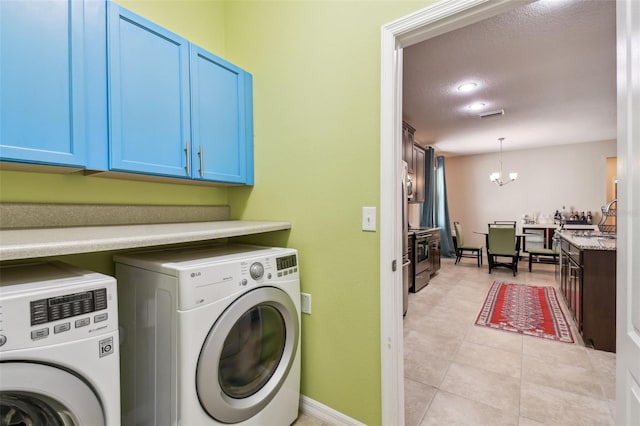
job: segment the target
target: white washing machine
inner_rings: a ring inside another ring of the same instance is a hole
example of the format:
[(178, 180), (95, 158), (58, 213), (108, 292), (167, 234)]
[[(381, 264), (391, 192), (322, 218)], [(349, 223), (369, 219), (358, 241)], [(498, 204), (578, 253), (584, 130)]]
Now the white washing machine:
[(123, 424), (166, 425), (289, 425), (298, 417), (300, 380), (300, 290), (297, 252), (293, 249), (238, 245), (222, 245), (146, 252), (115, 256), (120, 302), (120, 319), (124, 336), (121, 352)]
[(77, 425), (108, 426), (120, 424), (119, 358), (116, 282), (113, 277), (86, 271), (58, 262), (8, 266), (0, 267), (0, 425)]

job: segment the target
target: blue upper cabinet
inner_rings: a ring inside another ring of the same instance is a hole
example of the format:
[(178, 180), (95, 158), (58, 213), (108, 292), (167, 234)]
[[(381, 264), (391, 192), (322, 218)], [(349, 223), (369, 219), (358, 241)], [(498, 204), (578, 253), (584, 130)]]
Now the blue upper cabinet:
[(252, 84), (251, 75), (234, 65), (192, 44), (191, 49), (191, 110), (193, 151), (192, 156), (192, 163), (196, 165), (196, 178), (231, 183), (253, 183), (252, 170), (252, 159), (247, 159), (247, 154), (252, 152), (252, 137), (250, 125), (252, 121), (251, 109), (247, 109), (247, 104), (251, 104)]
[(111, 2), (108, 13), (110, 120), (110, 170), (134, 172), (237, 184), (253, 184), (252, 76), (234, 65), (192, 44), (173, 33)]
[(252, 77), (244, 70), (192, 44), (187, 40), (109, 1), (99, 0), (72, 0), (10, 1), (0, 0), (0, 161), (46, 165), (56, 165), (104, 171), (125, 172), (235, 184), (253, 185), (253, 146)]
[[(51, 1), (0, 1), (0, 159), (6, 161), (84, 167), (93, 160), (90, 155), (101, 156), (100, 147), (106, 147), (106, 83), (105, 2), (55, 0)], [(94, 154), (89, 154), (93, 147), (98, 147)]]
[(109, 62), (110, 170), (136, 172), (177, 177), (189, 177), (191, 173), (190, 151), (189, 64), (189, 44), (187, 40), (113, 3), (108, 3), (109, 18), (108, 23)]

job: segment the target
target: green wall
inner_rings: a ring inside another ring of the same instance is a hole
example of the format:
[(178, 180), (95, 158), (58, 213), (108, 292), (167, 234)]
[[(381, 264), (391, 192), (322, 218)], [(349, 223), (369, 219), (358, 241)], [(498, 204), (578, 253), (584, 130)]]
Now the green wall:
[[(242, 240), (295, 247), (300, 251), (301, 289), (313, 296), (312, 314), (302, 317), (302, 394), (369, 425), (381, 423), (379, 280), (379, 232), (361, 232), (361, 206), (379, 206), (380, 27), (385, 23), (424, 7), (430, 1), (278, 1), (118, 0), (120, 4), (177, 33), (248, 70), (254, 75), (255, 188), (216, 188), (129, 181), (80, 176), (0, 171), (0, 201), (153, 204), (230, 204), (233, 219), (292, 221), (292, 231), (249, 237)], [(70, 262), (108, 273), (111, 253), (101, 253), (65, 257)]]
[(254, 73), (255, 174), (256, 186), (252, 189), (230, 189), (229, 199), (237, 218), (292, 221), (288, 244), (300, 251), (301, 290), (312, 295), (312, 314), (302, 317), (302, 393), (366, 424), (375, 425), (381, 423), (379, 257), (379, 233), (361, 232), (361, 206), (379, 206), (380, 26), (425, 6), (425, 2), (363, 1), (233, 1), (226, 5), (226, 51), (231, 61)]
[(69, 174), (36, 173), (2, 170), (0, 174), (0, 201), (4, 202), (106, 204), (160, 205), (168, 204), (179, 205), (228, 205), (227, 188), (148, 182), (96, 177), (92, 176), (84, 176), (81, 172)]
[(115, 0), (114, 2), (178, 34), (201, 47), (226, 59), (225, 52), (225, 1), (209, 0)]

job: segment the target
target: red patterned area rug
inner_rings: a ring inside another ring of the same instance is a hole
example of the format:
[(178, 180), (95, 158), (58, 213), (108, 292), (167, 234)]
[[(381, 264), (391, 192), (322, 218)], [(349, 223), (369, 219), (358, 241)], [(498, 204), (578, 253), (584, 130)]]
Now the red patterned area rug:
[(476, 319), (476, 325), (489, 327), (495, 329), (514, 332), (546, 339), (570, 343), (574, 342), (570, 328), (562, 311), (553, 287), (539, 287), (495, 281), (490, 289), (481, 311)]

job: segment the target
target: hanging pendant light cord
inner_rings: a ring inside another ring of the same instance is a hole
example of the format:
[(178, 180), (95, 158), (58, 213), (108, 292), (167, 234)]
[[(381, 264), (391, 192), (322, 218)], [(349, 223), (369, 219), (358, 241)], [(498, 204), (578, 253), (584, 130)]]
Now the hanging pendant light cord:
[(500, 173), (499, 180), (502, 185), (503, 179), (503, 171), (502, 152), (502, 143), (504, 139), (505, 138), (499, 138), (500, 144)]

